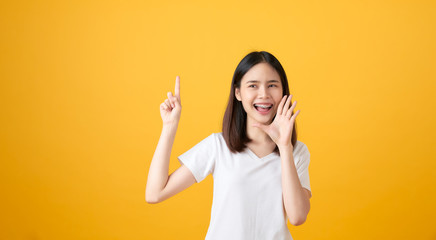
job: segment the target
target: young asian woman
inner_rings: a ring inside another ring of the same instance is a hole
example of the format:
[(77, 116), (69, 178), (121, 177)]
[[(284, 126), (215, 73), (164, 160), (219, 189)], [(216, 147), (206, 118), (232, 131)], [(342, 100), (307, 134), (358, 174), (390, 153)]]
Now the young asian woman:
[(163, 125), (162, 132), (151, 163), (146, 188), (146, 202), (151, 203), (159, 203), (171, 197), (212, 174), (214, 179), (213, 200), (210, 225), (205, 239), (293, 239), (286, 225), (287, 219), (295, 226), (303, 224), (306, 220), (310, 209), (311, 190), (308, 170), (310, 154), (306, 145), (297, 139), (295, 122), (300, 110), (294, 112), (297, 102), (292, 103), (286, 74), (281, 64), (271, 53), (264, 51), (256, 51), (248, 54), (240, 61), (233, 76), (227, 107), (223, 119), (222, 132), (212, 134), (178, 157), (181, 166), (168, 176), (169, 160), (171, 151), (181, 114), (180, 78), (176, 77), (175, 95), (168, 91), (168, 98), (161, 104), (160, 109)]

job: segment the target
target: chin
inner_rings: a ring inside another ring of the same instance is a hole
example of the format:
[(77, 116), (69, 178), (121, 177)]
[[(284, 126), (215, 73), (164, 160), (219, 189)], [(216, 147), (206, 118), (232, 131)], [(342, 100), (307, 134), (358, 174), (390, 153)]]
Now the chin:
[(272, 117), (268, 119), (266, 117), (262, 119), (256, 119), (257, 122), (268, 125), (268, 124), (272, 123), (274, 117)]

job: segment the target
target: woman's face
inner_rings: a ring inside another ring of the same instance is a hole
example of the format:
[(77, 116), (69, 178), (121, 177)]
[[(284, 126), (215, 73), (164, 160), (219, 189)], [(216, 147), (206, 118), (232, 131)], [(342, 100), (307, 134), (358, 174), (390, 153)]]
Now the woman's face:
[(251, 124), (255, 121), (260, 123), (269, 124), (275, 115), (279, 104), (283, 96), (283, 89), (280, 77), (274, 68), (267, 63), (260, 63), (255, 65), (245, 74), (241, 80), (240, 88), (235, 88), (235, 95), (238, 101), (242, 101), (242, 104), (247, 114), (247, 124)]

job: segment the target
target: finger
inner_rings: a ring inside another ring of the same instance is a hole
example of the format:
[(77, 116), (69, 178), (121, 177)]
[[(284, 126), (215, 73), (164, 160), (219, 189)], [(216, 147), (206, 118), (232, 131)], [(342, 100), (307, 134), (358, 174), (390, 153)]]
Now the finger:
[(163, 104), (160, 104), (160, 108), (163, 110), (166, 110), (167, 106), (165, 103), (161, 103)]
[(299, 110), (292, 116), (291, 121), (295, 121), (296, 116), (300, 113), (300, 110)]
[(168, 108), (171, 108), (171, 104), (168, 98), (167, 100), (166, 98), (165, 103)]
[(171, 99), (171, 103), (172, 102), (174, 106), (176, 106), (180, 105), (179, 101), (177, 97), (173, 96)]
[(166, 103), (162, 103), (163, 109), (166, 110), (170, 109), (170, 108)]
[(173, 96), (171, 92), (168, 92), (167, 95), (173, 109), (175, 107), (173, 101), (172, 103)]
[(178, 76), (176, 77), (175, 92), (175, 98), (176, 96), (179, 100), (180, 102), (180, 77)]
[(292, 115), (292, 113), (296, 106), (297, 102), (296, 100), (288, 111), (287, 110), (286, 116), (289, 120), (290, 119)]
[(284, 115), (287, 114), (288, 109), (289, 111), (290, 102), (291, 104), (292, 95), (289, 95), (288, 99), (286, 101), (285, 105), (283, 109), (283, 113)]
[(278, 107), (277, 110), (277, 115), (281, 115), (283, 111), (283, 105), (285, 100), (287, 96), (288, 95), (284, 95), (282, 98), (281, 102), (280, 102)]
[(177, 97), (173, 96), (169, 99), (174, 109), (175, 107), (181, 105), (179, 103), (179, 99), (178, 101)]

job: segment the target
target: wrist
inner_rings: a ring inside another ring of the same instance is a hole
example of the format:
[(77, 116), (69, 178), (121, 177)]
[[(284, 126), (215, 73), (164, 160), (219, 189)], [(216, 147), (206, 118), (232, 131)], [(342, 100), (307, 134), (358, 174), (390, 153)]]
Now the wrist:
[(163, 127), (173, 127), (178, 125), (179, 121), (178, 119), (176, 120), (172, 120), (164, 122), (163, 123)]
[(178, 125), (178, 121), (172, 121), (174, 122), (169, 122), (163, 123), (162, 128), (164, 130), (170, 131), (175, 130), (177, 129)]
[(287, 145), (277, 145), (279, 150), (281, 153), (284, 152), (288, 152), (292, 153), (294, 148), (293, 149), (293, 145), (291, 144)]

